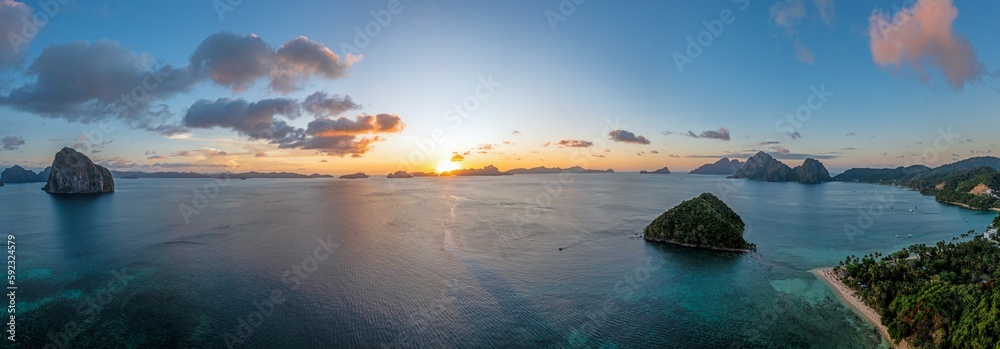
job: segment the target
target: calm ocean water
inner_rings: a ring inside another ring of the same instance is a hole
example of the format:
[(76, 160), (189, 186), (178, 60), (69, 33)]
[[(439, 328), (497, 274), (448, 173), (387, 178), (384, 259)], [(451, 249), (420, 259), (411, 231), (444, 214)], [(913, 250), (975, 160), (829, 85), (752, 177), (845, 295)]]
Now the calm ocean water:
[[(105, 347), (226, 347), (304, 348), (309, 347), (480, 347), (873, 348), (882, 344), (875, 331), (844, 306), (808, 270), (835, 264), (848, 255), (893, 251), (913, 243), (932, 243), (972, 229), (982, 230), (995, 215), (940, 204), (915, 192), (874, 185), (837, 183), (810, 185), (732, 180), (719, 176), (613, 174), (522, 175), (493, 178), (419, 178), (402, 180), (258, 179), (232, 181), (218, 188), (208, 179), (118, 179), (116, 194), (76, 198), (53, 197), (39, 190), (40, 184), (13, 184), (0, 188), (2, 232), (16, 236), (18, 271), (18, 346), (34, 349), (49, 344), (70, 348)], [(648, 243), (634, 238), (651, 220), (669, 208), (704, 191), (721, 196), (747, 223), (746, 239), (758, 245), (756, 255), (708, 252)], [(185, 220), (180, 204), (199, 210)]]

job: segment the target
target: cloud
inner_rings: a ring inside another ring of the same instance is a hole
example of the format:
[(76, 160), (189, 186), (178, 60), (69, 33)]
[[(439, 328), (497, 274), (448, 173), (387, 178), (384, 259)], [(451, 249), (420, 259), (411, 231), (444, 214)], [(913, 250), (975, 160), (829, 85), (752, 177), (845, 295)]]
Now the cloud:
[(547, 142), (542, 145), (543, 147), (547, 147), (552, 144), (551, 143), (551, 142)]
[(669, 154), (669, 157), (674, 158), (680, 158), (680, 156), (675, 154)]
[(167, 135), (185, 131), (170, 122), (172, 115), (166, 106), (156, 102), (189, 90), (198, 79), (185, 68), (174, 68), (169, 65), (156, 64), (148, 55), (135, 54), (114, 41), (102, 40), (97, 42), (80, 41), (46, 47), (25, 71), (26, 77), (35, 80), (13, 89), (7, 96), (0, 96), (0, 104), (44, 117), (74, 122), (89, 123), (109, 119), (117, 119), (130, 127), (157, 132)]
[(593, 142), (581, 140), (565, 139), (557, 142), (558, 147), (563, 148), (569, 147), (570, 148), (587, 148), (593, 146)]
[(783, 2), (777, 2), (771, 5), (769, 9), (769, 20), (776, 26), (784, 30), (785, 35), (790, 36), (794, 35), (797, 31), (797, 27), (803, 20), (806, 16), (806, 10), (801, 0), (786, 0)]
[(709, 130), (701, 132), (700, 134), (696, 134), (689, 130), (685, 135), (689, 137), (698, 138), (702, 138), (715, 139), (719, 140), (728, 141), (732, 138), (730, 136), (730, 132), (726, 127), (722, 127), (716, 131)]
[(853, 137), (858, 135), (854, 132), (850, 132), (850, 133), (845, 134), (845, 137)]
[[(806, 8), (802, 0), (784, 0), (786, 1), (773, 3), (769, 9), (769, 21), (776, 27), (782, 30), (782, 35), (791, 40), (795, 51), (795, 58), (800, 61), (812, 64), (816, 61), (813, 54), (802, 42), (799, 37), (798, 28), (808, 16)], [(836, 17), (833, 0), (813, 0), (812, 2), (824, 23), (830, 26)]]
[(797, 132), (792, 132), (786, 133), (785, 138), (788, 139), (798, 139), (802, 137), (802, 136), (799, 132), (795, 131)]
[(655, 150), (651, 150), (650, 153), (653, 154), (659, 154), (659, 151)]
[(465, 157), (461, 155), (457, 154), (455, 154), (451, 159), (450, 161), (453, 162), (460, 162), (465, 160)]
[(0, 44), (0, 67), (7, 66), (15, 66), (19, 64), (28, 50), (28, 45), (33, 38), (24, 36), (22, 29), (26, 20), (30, 21), (32, 14), (31, 8), (21, 2), (10, 0), (0, 0), (0, 38), (5, 39), (6, 43)]
[(218, 127), (231, 129), (252, 139), (274, 138), (276, 133), (287, 135), (293, 129), (282, 121), (274, 119), (276, 115), (284, 115), (290, 118), (298, 117), (301, 113), (298, 104), (295, 100), (283, 98), (267, 99), (256, 102), (248, 102), (243, 99), (220, 98), (215, 101), (203, 100), (196, 101), (188, 110), (183, 119), (184, 125), (191, 128), (209, 128)]
[(814, 0), (813, 2), (816, 7), (821, 18), (825, 24), (830, 25), (836, 20), (836, 14), (834, 6), (834, 0)]
[(319, 91), (310, 95), (304, 100), (303, 105), (304, 109), (311, 114), (323, 116), (335, 116), (343, 113), (349, 110), (359, 109), (361, 106), (353, 102), (350, 96), (342, 96), (337, 95), (329, 96), (324, 92)]
[(305, 129), (293, 127), (277, 116), (293, 119), (301, 115), (300, 103), (292, 99), (282, 98), (267, 99), (255, 102), (248, 102), (242, 99), (221, 98), (215, 101), (199, 100), (189, 108), (184, 118), (184, 125), (193, 128), (212, 128), (217, 127), (230, 129), (252, 140), (265, 140), (272, 144), (277, 144), (279, 148), (293, 148), (319, 150), (331, 155), (359, 157), (371, 149), (374, 142), (380, 140), (379, 135), (370, 138), (358, 137), (365, 134), (392, 133), (401, 132), (405, 126), (399, 116), (392, 114), (358, 115), (353, 119), (342, 117), (336, 118), (320, 117), (310, 121)]
[[(189, 91), (200, 82), (210, 81), (238, 92), (242, 91), (261, 78), (269, 79), (271, 89), (283, 93), (291, 92), (313, 77), (332, 79), (347, 77), (349, 64), (357, 59), (350, 56), (344, 61), (323, 45), (303, 37), (296, 38), (275, 49), (255, 35), (241, 36), (223, 31), (205, 38), (192, 54), (187, 66), (177, 67), (160, 63), (147, 54), (135, 53), (115, 41), (103, 40), (94, 42), (80, 41), (47, 46), (24, 71), (26, 82), (0, 97), (0, 104), (43, 117), (83, 123), (111, 120), (119, 121), (131, 128), (142, 129), (170, 136), (186, 133), (188, 129), (176, 123), (174, 115), (164, 102), (175, 95)], [(330, 116), (360, 107), (347, 97), (331, 96), (318, 92), (307, 98), (306, 110), (318, 115)], [(24, 5), (10, 0), (0, 0), (0, 30), (12, 22), (2, 21)], [(0, 65), (5, 64), (8, 55), (0, 48)]]
[(930, 70), (940, 70), (951, 87), (960, 90), (967, 83), (979, 81), (986, 71), (976, 54), (970, 42), (954, 30), (953, 23), (959, 13), (951, 0), (918, 0), (912, 7), (904, 8), (893, 14), (876, 10), (869, 17), (870, 47), (874, 62), (884, 67), (891, 66), (899, 69), (905, 64), (915, 70), (922, 82), (930, 84), (931, 78)]
[(152, 155), (154, 156), (147, 157), (147, 160), (155, 161), (168, 158), (166, 157), (168, 156), (158, 155)]
[(521, 135), (522, 133), (520, 131), (516, 130), (511, 133), (511, 134), (515, 136)]
[(764, 146), (769, 145), (779, 144), (782, 142), (778, 141), (763, 141), (765, 142), (761, 142), (757, 144), (760, 145)]
[(190, 63), (193, 70), (220, 85), (229, 87), (238, 92), (243, 91), (260, 78), (266, 78), (270, 80), (269, 86), (272, 90), (283, 93), (292, 92), (299, 89), (303, 83), (315, 76), (330, 79), (346, 77), (349, 66), (359, 58), (348, 55), (347, 60), (342, 60), (324, 45), (301, 36), (287, 42), (276, 50), (256, 35), (241, 36), (230, 32), (219, 32), (204, 39), (191, 56)]
[(23, 138), (15, 136), (5, 136), (0, 139), (0, 145), (2, 145), (2, 150), (6, 150), (10, 151), (19, 149), (21, 145), (25, 145), (25, 141)]
[(642, 136), (638, 136), (631, 132), (624, 130), (613, 130), (609, 132), (609, 135), (613, 141), (626, 143), (643, 144), (650, 144), (651, 142), (646, 138)]

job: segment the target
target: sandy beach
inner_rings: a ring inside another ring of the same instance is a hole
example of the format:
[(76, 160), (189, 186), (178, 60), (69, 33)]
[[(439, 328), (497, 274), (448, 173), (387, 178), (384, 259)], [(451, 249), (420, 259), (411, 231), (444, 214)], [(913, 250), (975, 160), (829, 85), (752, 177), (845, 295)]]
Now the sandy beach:
[(908, 349), (906, 342), (902, 341), (898, 344), (894, 344), (885, 326), (881, 324), (881, 319), (879, 314), (873, 309), (864, 304), (855, 294), (853, 290), (844, 285), (834, 273), (832, 268), (822, 268), (811, 270), (811, 272), (833, 289), (840, 299), (851, 307), (857, 313), (863, 318), (877, 328), (885, 340), (895, 348)]

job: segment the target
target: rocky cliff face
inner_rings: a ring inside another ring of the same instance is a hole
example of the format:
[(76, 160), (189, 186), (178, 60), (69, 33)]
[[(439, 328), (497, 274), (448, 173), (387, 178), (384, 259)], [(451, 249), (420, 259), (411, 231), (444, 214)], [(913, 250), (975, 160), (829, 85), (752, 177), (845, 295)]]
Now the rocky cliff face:
[(690, 172), (692, 174), (715, 175), (733, 175), (742, 168), (743, 164), (739, 160), (735, 159), (730, 160), (730, 159), (724, 157), (712, 164), (706, 164)]
[(47, 181), (48, 176), (50, 172), (50, 168), (47, 168), (38, 174), (30, 170), (25, 169), (17, 165), (16, 165), (2, 171), (0, 174), (0, 181), (8, 183), (26, 183), (43, 182)]
[(811, 158), (807, 158), (802, 165), (793, 169), (763, 152), (759, 152), (747, 160), (743, 167), (732, 176), (732, 178), (743, 178), (757, 180), (762, 180), (772, 182), (797, 182), (810, 184), (827, 182), (832, 180), (826, 168), (818, 161)]
[(108, 193), (114, 191), (114, 181), (109, 170), (92, 162), (87, 156), (71, 148), (63, 148), (60, 152), (56, 153), (46, 185), (42, 189), (51, 194), (81, 194)]
[(807, 158), (802, 165), (794, 169), (798, 180), (801, 183), (820, 183), (827, 182), (832, 180), (826, 168), (817, 160), (811, 158)]
[(759, 152), (745, 162), (740, 170), (735, 173), (731, 178), (742, 178), (774, 182), (797, 181), (796, 173), (789, 167), (764, 152)]

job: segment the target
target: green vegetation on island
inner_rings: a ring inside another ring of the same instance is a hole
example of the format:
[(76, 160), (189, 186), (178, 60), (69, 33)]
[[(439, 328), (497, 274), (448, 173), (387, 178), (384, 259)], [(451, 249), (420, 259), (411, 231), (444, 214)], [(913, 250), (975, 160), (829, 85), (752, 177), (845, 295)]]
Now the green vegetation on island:
[[(878, 312), (893, 341), (906, 340), (911, 348), (1000, 348), (1000, 291), (997, 287), (998, 268), (1000, 268), (1000, 250), (995, 241), (985, 239), (980, 235), (975, 235), (971, 241), (946, 243), (942, 241), (933, 246), (918, 244), (884, 257), (878, 253), (859, 258), (850, 256), (833, 270), (845, 285), (854, 290), (861, 301)], [(1000, 215), (993, 222), (994, 226), (1000, 225)], [(975, 232), (971, 230), (965, 237)]]
[(738, 214), (717, 197), (709, 193), (704, 193), (699, 196), (681, 203), (662, 214), (654, 220), (644, 229), (643, 238), (648, 241), (663, 242), (692, 247), (722, 250), (741, 251), (749, 251), (755, 249), (755, 245), (747, 242), (743, 237), (745, 224)]
[(917, 165), (892, 169), (871, 169), (867, 168), (851, 169), (837, 176), (833, 180), (895, 185), (916, 189), (925, 195), (932, 195), (940, 202), (955, 204), (978, 210), (1000, 209), (1000, 198), (996, 191), (1000, 186), (1000, 159), (993, 157), (975, 157), (935, 168)]

